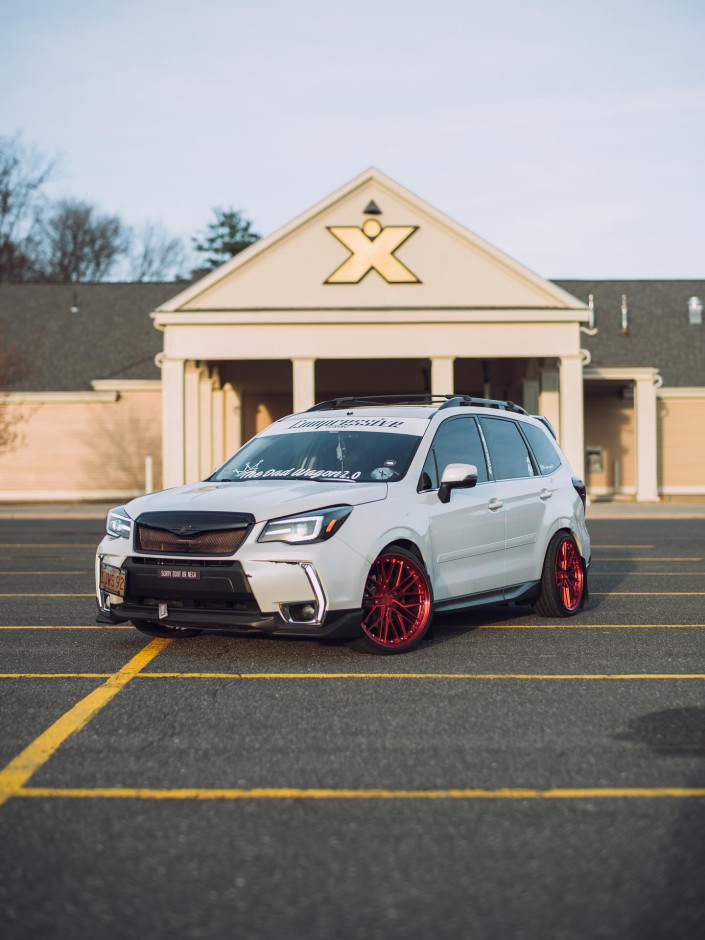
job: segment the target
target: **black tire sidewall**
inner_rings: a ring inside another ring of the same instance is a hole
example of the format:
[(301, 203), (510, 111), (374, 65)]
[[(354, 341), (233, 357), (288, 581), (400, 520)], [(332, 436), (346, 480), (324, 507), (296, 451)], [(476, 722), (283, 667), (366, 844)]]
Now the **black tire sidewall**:
[[(587, 589), (587, 572), (577, 543), (571, 532), (564, 530), (560, 530), (552, 537), (547, 550), (542, 571), (541, 588), (541, 594), (535, 605), (537, 613), (551, 617), (568, 617), (573, 616), (583, 609), (586, 601)], [(574, 610), (568, 610), (565, 606), (559, 592), (555, 574), (555, 566), (558, 546), (567, 538), (572, 542), (578, 555), (583, 571), (583, 588), (580, 602)]]

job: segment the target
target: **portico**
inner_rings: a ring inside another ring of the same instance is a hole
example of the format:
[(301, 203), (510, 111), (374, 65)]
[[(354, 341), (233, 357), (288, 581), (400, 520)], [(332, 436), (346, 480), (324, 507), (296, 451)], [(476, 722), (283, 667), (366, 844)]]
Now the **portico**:
[(161, 357), (163, 406), (164, 486), (201, 479), (252, 434), (283, 414), (306, 409), (322, 398), (347, 394), (376, 394), (400, 392), (464, 393), (509, 398), (550, 418), (575, 471), (583, 473), (583, 358), (580, 347), (580, 327), (588, 318), (588, 307), (560, 288), (530, 271), (372, 168), (271, 236), (255, 244), (153, 313), (156, 327), (164, 332), (164, 351)]

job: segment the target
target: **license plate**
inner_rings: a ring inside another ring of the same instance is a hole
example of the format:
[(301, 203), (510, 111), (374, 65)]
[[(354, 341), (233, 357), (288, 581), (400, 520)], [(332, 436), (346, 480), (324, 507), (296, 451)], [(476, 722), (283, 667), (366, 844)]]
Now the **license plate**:
[(160, 567), (158, 571), (158, 575), (160, 579), (163, 578), (173, 580), (199, 580), (201, 576), (200, 570), (196, 569), (172, 568), (166, 568)]
[(125, 594), (126, 572), (122, 569), (109, 565), (105, 563), (101, 563), (99, 583), (100, 589), (105, 591), (110, 594), (123, 598)]

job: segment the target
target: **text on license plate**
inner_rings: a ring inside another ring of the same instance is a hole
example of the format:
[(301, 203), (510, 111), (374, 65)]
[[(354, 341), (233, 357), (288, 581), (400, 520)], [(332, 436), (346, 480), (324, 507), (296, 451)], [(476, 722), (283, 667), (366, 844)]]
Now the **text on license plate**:
[(196, 569), (172, 568), (159, 568), (159, 578), (179, 579), (190, 580), (198, 580), (201, 576), (200, 570)]
[(105, 563), (101, 563), (99, 585), (101, 590), (104, 590), (110, 594), (123, 598), (125, 593), (126, 572), (122, 569), (109, 565)]

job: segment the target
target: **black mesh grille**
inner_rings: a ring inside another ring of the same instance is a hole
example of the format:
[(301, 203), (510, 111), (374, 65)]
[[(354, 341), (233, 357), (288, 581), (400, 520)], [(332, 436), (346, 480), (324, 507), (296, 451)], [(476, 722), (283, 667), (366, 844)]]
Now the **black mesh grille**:
[(233, 554), (241, 544), (246, 534), (246, 529), (232, 529), (203, 532), (193, 536), (186, 538), (167, 531), (137, 524), (136, 544), (138, 549), (153, 552), (163, 552), (177, 554)]

